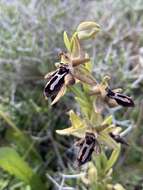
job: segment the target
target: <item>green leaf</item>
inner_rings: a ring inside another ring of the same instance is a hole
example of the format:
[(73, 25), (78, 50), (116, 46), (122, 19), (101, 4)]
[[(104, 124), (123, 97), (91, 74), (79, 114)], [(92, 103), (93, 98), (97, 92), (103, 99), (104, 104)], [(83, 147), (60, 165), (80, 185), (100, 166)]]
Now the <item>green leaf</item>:
[(74, 57), (76, 57), (80, 56), (81, 52), (81, 45), (80, 47), (78, 36), (77, 38), (77, 33), (75, 32), (72, 36), (70, 46), (71, 52)]
[(91, 183), (97, 183), (98, 179), (98, 173), (97, 169), (93, 163), (91, 161), (89, 164), (88, 174), (89, 180), (90, 178)]
[(99, 133), (101, 134), (98, 136), (99, 141), (101, 141), (106, 145), (113, 149), (119, 148), (118, 147), (119, 145), (113, 140), (114, 139), (110, 137), (110, 135), (106, 132), (103, 131)]
[(78, 128), (71, 127), (64, 129), (60, 130), (56, 130), (56, 134), (57, 133), (61, 135), (72, 135), (80, 138), (84, 137), (85, 133), (87, 129), (85, 126), (82, 126)]
[(19, 133), (21, 133), (21, 132), (16, 126), (6, 113), (0, 110), (0, 116), (11, 128), (15, 131)]
[(111, 114), (110, 116), (109, 116), (103, 121), (102, 125), (111, 125), (112, 123), (113, 118)]
[(9, 141), (11, 141), (17, 145), (17, 146), (21, 151), (21, 152), (25, 153), (26, 151), (26, 155), (27, 157), (30, 153), (30, 157), (33, 158), (33, 157), (36, 158), (37, 161), (41, 161), (40, 155), (38, 153), (34, 147), (35, 146), (31, 146), (32, 142), (29, 136), (23, 133), (15, 124), (8, 115), (4, 112), (0, 110), (0, 116), (10, 127), (7, 131), (6, 135), (6, 139)]
[(72, 109), (69, 113), (70, 118), (72, 126), (68, 128), (60, 130), (56, 130), (57, 133), (61, 135), (73, 135), (79, 137), (83, 137), (85, 133), (85, 132), (87, 129), (85, 122), (82, 120), (81, 119), (77, 114), (76, 115)]
[(75, 99), (78, 103), (80, 105), (81, 111), (87, 118), (90, 118), (93, 108), (92, 101), (91, 102), (91, 97), (89, 97), (89, 95), (84, 91), (86, 90), (82, 91), (83, 90), (79, 87), (81, 86), (73, 85), (75, 86), (70, 87), (71, 91), (76, 95)]
[(75, 97), (75, 99), (78, 103), (80, 105), (81, 111), (88, 119), (91, 113), (92, 109), (91, 105), (90, 105), (88, 100), (86, 99), (84, 99), (85, 97), (83, 99), (78, 97)]
[(99, 174), (103, 173), (104, 169), (105, 170), (107, 162), (107, 158), (104, 152), (102, 151), (99, 155), (94, 157), (94, 158), (96, 165), (97, 170)]
[(73, 127), (76, 128), (78, 128), (84, 125), (83, 122), (79, 116), (72, 110), (69, 111), (69, 116)]
[(66, 32), (65, 30), (63, 34), (64, 43), (68, 51), (71, 52), (70, 41)]
[[(93, 66), (91, 60), (90, 60), (85, 64), (85, 68), (91, 73), (92, 73)], [(85, 54), (85, 57), (88, 58), (89, 58), (88, 54)]]
[(45, 188), (41, 181), (40, 177), (36, 174), (33, 171), (29, 166), (19, 155), (14, 149), (7, 147), (3, 147), (1, 148), (0, 149), (0, 167), (2, 168), (6, 171), (12, 175), (13, 175), (21, 180), (27, 184), (29, 184), (31, 186), (32, 190), (37, 190), (42, 189), (40, 190), (45, 190)]
[(118, 159), (121, 147), (119, 144), (118, 147), (115, 149), (113, 151), (108, 161), (107, 162), (106, 168), (105, 171), (106, 172), (111, 168), (112, 168), (115, 163), (117, 160)]
[(8, 142), (14, 142), (12, 143), (16, 145), (16, 146), (20, 152), (20, 153), (24, 154), (24, 158), (27, 159), (27, 157), (34, 161), (35, 165), (40, 164), (42, 160), (41, 159), (40, 155), (39, 154), (35, 148), (34, 145), (34, 141), (32, 141), (30, 137), (28, 135), (21, 132), (20, 133), (11, 129), (12, 128), (9, 128), (6, 133), (6, 138)]
[(77, 97), (84, 98), (84, 96), (81, 90), (81, 87), (80, 86), (76, 84), (76, 85), (69, 87), (70, 89)]
[(102, 132), (107, 133), (108, 133), (108, 134), (112, 132), (112, 133), (116, 134), (120, 134), (118, 133), (122, 131), (122, 128), (121, 127), (117, 127), (112, 124), (112, 125), (109, 126), (102, 131)]

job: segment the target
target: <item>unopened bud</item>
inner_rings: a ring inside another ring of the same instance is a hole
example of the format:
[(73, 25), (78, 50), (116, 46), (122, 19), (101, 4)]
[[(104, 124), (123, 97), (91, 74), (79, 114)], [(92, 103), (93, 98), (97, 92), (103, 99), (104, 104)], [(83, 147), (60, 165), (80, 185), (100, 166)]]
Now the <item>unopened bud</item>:
[(100, 27), (96, 22), (88, 21), (87, 22), (83, 22), (80, 24), (79, 25), (77, 28), (78, 39), (79, 38), (81, 40), (83, 40), (91, 38), (95, 38), (97, 33), (100, 31)]

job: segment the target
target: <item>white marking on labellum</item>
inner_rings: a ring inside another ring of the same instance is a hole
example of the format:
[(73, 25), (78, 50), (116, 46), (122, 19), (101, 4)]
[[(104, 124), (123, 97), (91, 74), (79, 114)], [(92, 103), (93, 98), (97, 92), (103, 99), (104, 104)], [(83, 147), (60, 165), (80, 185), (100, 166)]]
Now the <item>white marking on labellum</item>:
[(86, 145), (84, 148), (86, 147), (87, 148), (85, 154), (83, 156), (83, 161), (85, 161), (89, 156), (90, 154), (91, 156), (90, 151), (92, 150), (93, 144), (89, 145)]
[(65, 74), (64, 72), (61, 76), (61, 74), (57, 74), (57, 79), (53, 82), (55, 83), (51, 84), (50, 89), (51, 91), (55, 89), (54, 88), (58, 83), (60, 80)]

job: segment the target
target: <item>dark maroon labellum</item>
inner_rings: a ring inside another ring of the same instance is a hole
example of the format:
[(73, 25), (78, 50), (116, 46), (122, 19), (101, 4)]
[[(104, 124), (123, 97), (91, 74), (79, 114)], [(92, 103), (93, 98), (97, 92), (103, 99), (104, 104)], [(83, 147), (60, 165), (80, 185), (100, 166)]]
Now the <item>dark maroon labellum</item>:
[(96, 139), (94, 133), (86, 133), (85, 137), (86, 138), (82, 139), (76, 143), (77, 147), (78, 145), (80, 149), (79, 150), (77, 158), (77, 162), (78, 166), (80, 166), (91, 160), (91, 157), (94, 150), (97, 154), (98, 153), (100, 152), (100, 148), (99, 144)]
[(125, 144), (123, 145), (128, 145), (128, 143), (121, 137), (119, 136), (121, 135), (116, 135), (111, 132), (111, 133), (108, 134), (118, 143)]
[(51, 97), (57, 95), (57, 94), (60, 90), (64, 84), (64, 80), (65, 76), (69, 73), (69, 68), (68, 70), (67, 65), (64, 65), (64, 64), (60, 66), (50, 78), (50, 79), (47, 83), (44, 90), (44, 95), (47, 97)]
[(121, 94), (117, 92), (113, 92), (112, 90), (108, 88), (107, 91), (107, 96), (110, 98), (114, 99), (118, 104), (123, 106), (126, 107), (133, 107), (134, 105), (134, 103), (132, 99), (131, 98), (131, 97)]

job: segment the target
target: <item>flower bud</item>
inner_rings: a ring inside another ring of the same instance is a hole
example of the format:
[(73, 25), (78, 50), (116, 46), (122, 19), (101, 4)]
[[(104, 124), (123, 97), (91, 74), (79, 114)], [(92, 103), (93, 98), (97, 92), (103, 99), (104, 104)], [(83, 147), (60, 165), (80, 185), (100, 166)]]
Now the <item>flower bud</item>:
[(88, 21), (87, 22), (83, 22), (80, 24), (79, 25), (77, 28), (77, 34), (79, 39), (82, 40), (88, 39), (91, 38), (95, 38), (96, 34), (100, 31), (100, 27), (96, 22)]

